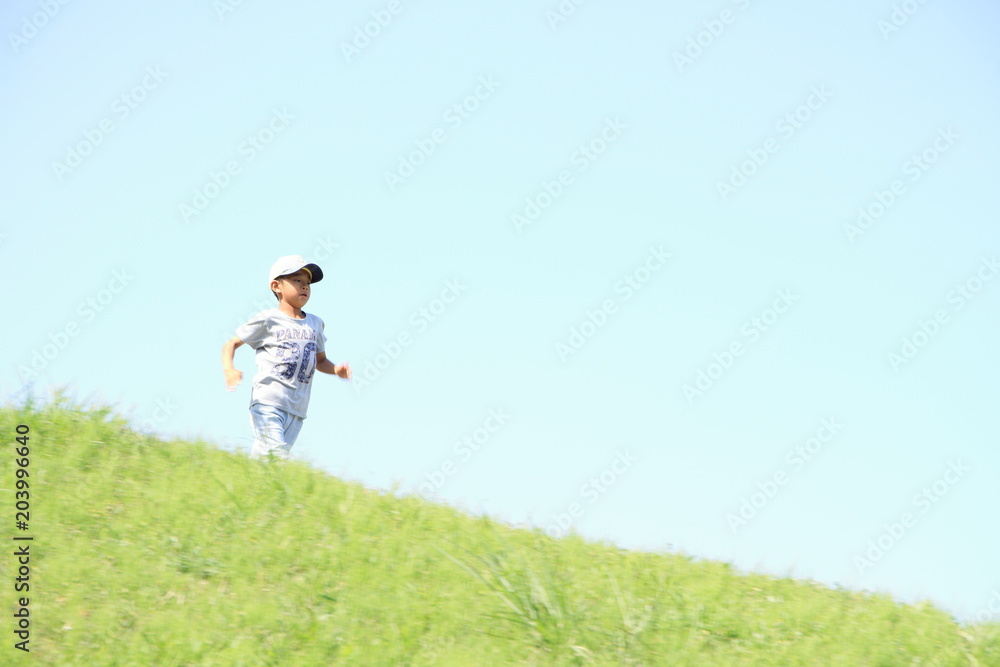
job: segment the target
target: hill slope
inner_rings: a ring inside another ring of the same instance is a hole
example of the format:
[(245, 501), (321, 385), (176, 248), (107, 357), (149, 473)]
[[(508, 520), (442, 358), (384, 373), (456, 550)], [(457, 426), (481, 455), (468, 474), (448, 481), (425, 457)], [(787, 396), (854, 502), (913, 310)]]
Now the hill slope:
[[(835, 590), (807, 582), (737, 573), (724, 564), (694, 561), (682, 555), (629, 552), (572, 537), (557, 541), (413, 498), (375, 492), (296, 463), (268, 465), (200, 443), (163, 442), (132, 432), (108, 410), (84, 410), (63, 404), (34, 410), (0, 409), (0, 430), (9, 446), (0, 461), (0, 487), (13, 498), (15, 425), (29, 425), (32, 547), (30, 657), (12, 648), (14, 558), (0, 558), (7, 610), (1, 661), (57, 665), (491, 665), (495, 664), (694, 665), (1000, 665), (1000, 637), (996, 625), (962, 628), (934, 606), (904, 606), (879, 596)], [(5, 502), (13, 522), (13, 500)]]

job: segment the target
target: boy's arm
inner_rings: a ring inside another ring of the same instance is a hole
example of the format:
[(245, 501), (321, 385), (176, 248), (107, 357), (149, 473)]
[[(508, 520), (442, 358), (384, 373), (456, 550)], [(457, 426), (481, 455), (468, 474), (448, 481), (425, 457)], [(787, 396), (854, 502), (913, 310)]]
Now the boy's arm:
[(351, 370), (349, 364), (338, 365), (327, 359), (325, 352), (317, 353), (316, 362), (316, 370), (324, 373), (336, 375), (342, 378), (351, 380)]
[(233, 365), (234, 354), (236, 349), (245, 343), (237, 336), (234, 336), (223, 345), (222, 352), (222, 364), (228, 391), (233, 391), (240, 383), (242, 379), (242, 372), (236, 369)]

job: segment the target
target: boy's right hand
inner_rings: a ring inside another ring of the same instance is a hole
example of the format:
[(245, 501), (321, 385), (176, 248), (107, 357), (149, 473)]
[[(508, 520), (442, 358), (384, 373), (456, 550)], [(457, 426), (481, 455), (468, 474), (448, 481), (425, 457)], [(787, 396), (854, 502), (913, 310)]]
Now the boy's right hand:
[(235, 369), (224, 369), (225, 378), (227, 387), (227, 391), (234, 391), (241, 382), (242, 380), (242, 371)]

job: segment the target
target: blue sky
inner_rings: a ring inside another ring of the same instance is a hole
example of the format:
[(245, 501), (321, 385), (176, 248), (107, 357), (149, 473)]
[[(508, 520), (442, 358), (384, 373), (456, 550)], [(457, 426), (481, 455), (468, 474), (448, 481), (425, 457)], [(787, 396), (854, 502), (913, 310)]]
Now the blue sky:
[(218, 355), (236, 326), (272, 302), (264, 272), (280, 254), (303, 254), (326, 272), (306, 309), (325, 319), (330, 359), (353, 364), (354, 383), (319, 375), (294, 456), (374, 488), (432, 494), (447, 503), (560, 535), (567, 529), (632, 548), (676, 550), (754, 570), (934, 601), (963, 620), (1000, 613), (999, 541), (991, 514), (1000, 499), (995, 429), (1000, 291), (996, 192), (1000, 61), (995, 39), (1000, 12), (992, 3), (847, 2), (573, 3), (515, 1), (496, 6), (396, 1), (355, 4), (184, 1), (155, 6), (51, 1), (4, 4), (3, 88), (0, 269), (17, 296), (4, 336), (0, 392), (18, 401), (27, 382), (40, 397), (57, 385), (116, 404), (141, 428), (249, 451), (250, 352), (237, 350), (236, 363), (248, 376), (237, 393), (226, 393)]

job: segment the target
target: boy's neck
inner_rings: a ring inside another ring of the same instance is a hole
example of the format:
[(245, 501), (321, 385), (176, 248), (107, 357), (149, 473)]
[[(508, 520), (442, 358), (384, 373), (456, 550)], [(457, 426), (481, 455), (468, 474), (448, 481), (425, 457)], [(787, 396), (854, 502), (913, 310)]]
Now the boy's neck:
[(278, 309), (283, 313), (295, 319), (303, 319), (304, 317), (300, 308), (295, 307), (288, 303), (282, 300), (278, 305)]

